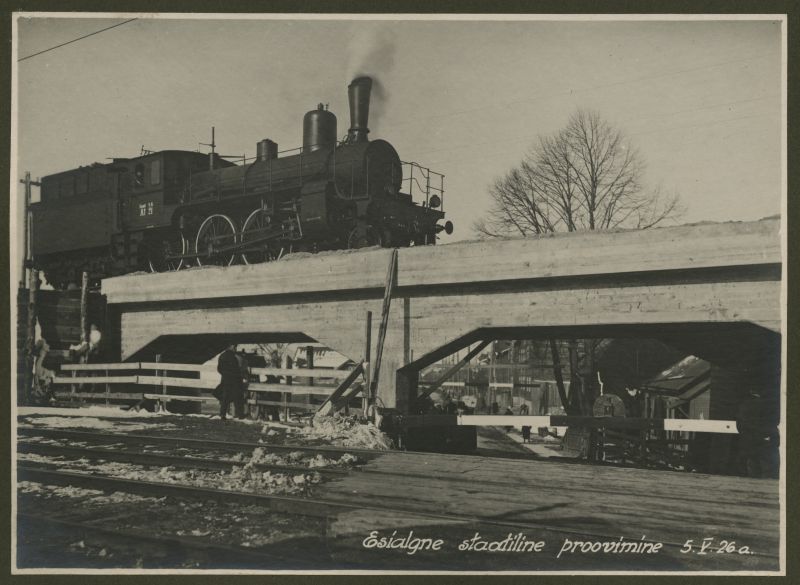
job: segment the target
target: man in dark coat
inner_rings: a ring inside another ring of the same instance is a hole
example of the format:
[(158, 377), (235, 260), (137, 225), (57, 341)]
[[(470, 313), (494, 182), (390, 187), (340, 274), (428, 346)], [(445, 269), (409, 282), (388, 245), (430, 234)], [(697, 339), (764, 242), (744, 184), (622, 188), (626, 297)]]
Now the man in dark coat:
[(222, 396), (220, 400), (220, 418), (225, 421), (230, 403), (234, 404), (236, 418), (243, 418), (244, 385), (240, 363), (235, 352), (235, 345), (231, 345), (219, 356), (217, 369), (221, 376), (220, 388), (222, 392)]

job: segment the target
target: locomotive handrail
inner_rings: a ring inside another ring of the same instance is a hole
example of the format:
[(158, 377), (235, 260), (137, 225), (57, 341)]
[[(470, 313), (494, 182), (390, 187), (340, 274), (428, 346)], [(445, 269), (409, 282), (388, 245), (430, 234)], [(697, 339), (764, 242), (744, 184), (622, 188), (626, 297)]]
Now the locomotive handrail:
[[(408, 183), (407, 187), (408, 193), (412, 198), (415, 194), (414, 185), (417, 184), (417, 193), (423, 195), (425, 199), (425, 205), (429, 206), (429, 200), (432, 195), (437, 195), (441, 200), (443, 209), (444, 199), (444, 174), (439, 173), (412, 161), (401, 161), (401, 165), (408, 168), (408, 175), (402, 179), (401, 185)], [(418, 169), (420, 174), (415, 177), (414, 169)], [(424, 181), (424, 186), (420, 181), (420, 176)], [(438, 186), (434, 183), (438, 179)]]

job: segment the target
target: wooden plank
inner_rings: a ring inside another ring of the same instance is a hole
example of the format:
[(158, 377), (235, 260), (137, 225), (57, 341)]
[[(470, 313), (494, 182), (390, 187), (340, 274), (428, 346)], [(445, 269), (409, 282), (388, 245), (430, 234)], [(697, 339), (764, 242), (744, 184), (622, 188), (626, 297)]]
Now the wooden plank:
[(204, 402), (217, 401), (217, 399), (213, 397), (203, 396), (188, 396), (164, 394), (159, 394), (145, 393), (142, 398), (163, 401), (167, 401), (178, 400), (185, 401)]
[[(253, 375), (293, 376), (315, 378), (346, 379), (350, 372), (349, 370), (315, 369), (299, 368), (295, 369), (279, 368), (249, 368), (249, 372)], [(210, 372), (217, 373), (217, 368), (216, 364), (187, 364), (152, 362), (140, 362), (141, 369), (148, 369), (168, 371), (205, 372)]]
[[(552, 527), (578, 535), (600, 534), (612, 537), (643, 535), (670, 543), (673, 554), (689, 536), (687, 530), (716, 536), (725, 531), (725, 538), (759, 543), (759, 552), (777, 551), (779, 509), (777, 505), (778, 486), (776, 481), (764, 480), (749, 483), (747, 478), (731, 478), (708, 487), (709, 476), (645, 470), (607, 468), (525, 460), (518, 468), (506, 460), (500, 467), (488, 459), (476, 465), (456, 456), (421, 458), (407, 454), (403, 460), (391, 453), (374, 459), (365, 467), (398, 475), (410, 472), (409, 467), (416, 462), (417, 474), (427, 477), (403, 476), (404, 490), (392, 489), (395, 478), (388, 474), (351, 474), (339, 481), (322, 484), (314, 495), (325, 498), (350, 497), (353, 492), (370, 494), (371, 503), (422, 511), (461, 512), (465, 510), (484, 518), (505, 518), (539, 523), (543, 528)], [(747, 482), (761, 496), (751, 497), (727, 491), (735, 488)], [(510, 478), (506, 473), (508, 467), (515, 467), (516, 475)], [(427, 497), (412, 499), (408, 494), (426, 493)], [(688, 488), (680, 489), (673, 483), (673, 477)], [(531, 506), (530, 493), (536, 493), (536, 506)]]
[(663, 422), (665, 431), (670, 431), (708, 432), (713, 433), (738, 434), (737, 426), (735, 421), (713, 420), (675, 419), (665, 419)]
[(142, 400), (142, 393), (127, 393), (123, 392), (106, 394), (106, 393), (79, 393), (56, 392), (55, 395), (57, 399), (67, 400), (76, 398), (80, 399), (113, 400)]
[(140, 362), (141, 369), (150, 370), (176, 371), (199, 372), (217, 372), (217, 365), (197, 364), (163, 363), (161, 362)]
[(317, 409), (318, 405), (314, 404), (303, 403), (293, 402), (271, 401), (256, 400), (252, 399), (248, 399), (248, 404), (255, 405), (267, 405), (284, 407), (287, 406), (294, 408), (301, 409), (309, 411), (313, 411)]
[(94, 377), (90, 376), (79, 376), (71, 377), (57, 376), (53, 378), (53, 383), (58, 384), (136, 384), (138, 377), (136, 376), (98, 376)]
[(337, 406), (337, 401), (353, 383), (359, 375), (363, 374), (363, 362), (357, 365), (357, 366), (343, 382), (334, 390), (331, 393), (327, 400), (321, 405), (319, 407), (317, 412), (320, 414), (330, 414)]
[(355, 383), (348, 388), (336, 402), (336, 411), (342, 408), (349, 403), (351, 399), (355, 397), (360, 393), (366, 388), (366, 384)]
[(286, 376), (300, 377), (319, 378), (328, 378), (342, 380), (347, 378), (352, 370), (313, 369), (301, 368), (250, 368), (250, 373), (254, 375), (263, 375)]
[(374, 365), (370, 365), (370, 385), (367, 391), (367, 401), (371, 402), (377, 394), (380, 373), (385, 341), (389, 318), (393, 289), (395, 288), (397, 279), (398, 250), (396, 248), (392, 250), (384, 288), (384, 297), (379, 328)]
[(250, 383), (247, 388), (247, 391), (256, 392), (280, 392), (290, 394), (307, 394), (329, 396), (335, 391), (334, 387), (300, 385), (294, 384), (290, 385), (257, 383)]
[(116, 370), (136, 370), (140, 369), (140, 362), (131, 362), (129, 363), (124, 363), (86, 364), (62, 364), (60, 369), (68, 371), (93, 371)]
[(535, 428), (557, 426), (584, 426), (594, 428), (611, 428), (648, 429), (705, 433), (737, 434), (736, 421), (714, 420), (677, 419), (657, 419), (606, 417), (530, 416), (510, 415), (463, 415), (458, 417), (457, 424), (472, 426), (530, 426)]
[(469, 363), (471, 359), (480, 353), (492, 340), (482, 340), (477, 346), (473, 348), (460, 360), (446, 371), (439, 379), (431, 384), (427, 385), (424, 391), (420, 392), (416, 399), (417, 404), (429, 396), (438, 388), (449, 380), (452, 376)]
[(154, 385), (162, 385), (185, 388), (214, 389), (220, 382), (213, 380), (205, 380), (197, 378), (185, 378), (158, 376), (137, 376), (137, 384)]

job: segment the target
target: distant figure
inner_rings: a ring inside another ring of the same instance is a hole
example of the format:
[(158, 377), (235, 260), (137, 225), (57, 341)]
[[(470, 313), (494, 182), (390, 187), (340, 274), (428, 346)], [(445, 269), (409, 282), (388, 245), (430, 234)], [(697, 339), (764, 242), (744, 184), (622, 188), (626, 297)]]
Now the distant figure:
[(482, 414), (486, 412), (487, 404), (483, 394), (479, 392), (476, 401), (475, 412)]
[(433, 413), (435, 405), (433, 401), (430, 396), (426, 396), (417, 402), (419, 406), (418, 410), (419, 414), (428, 414)]
[[(521, 429), (523, 439), (523, 443), (529, 443), (531, 434), (531, 426), (522, 426)], [(527, 403), (523, 403), (520, 407), (520, 411), (519, 412), (520, 416), (527, 416), (529, 413), (529, 408)]]
[(457, 414), (457, 404), (453, 401), (451, 396), (449, 394), (445, 396), (443, 406), (443, 410), (445, 414)]
[[(104, 359), (104, 346), (101, 332), (95, 324), (91, 324), (88, 339), (77, 344), (69, 346), (69, 352), (70, 360), (74, 363), (103, 363)], [(80, 384), (78, 388), (82, 391), (88, 389), (94, 390), (94, 384)], [(84, 375), (88, 377), (94, 377), (102, 374), (92, 372), (85, 372)]]
[(73, 363), (102, 363), (102, 355), (103, 351), (102, 342), (102, 333), (95, 324), (91, 324), (88, 340), (69, 347), (70, 357)]
[(52, 382), (55, 376), (55, 372), (43, 366), (44, 361), (50, 348), (45, 339), (38, 339), (34, 347), (33, 401), (37, 404), (49, 404), (56, 401)]
[(780, 464), (779, 457), (779, 438), (778, 425), (780, 421), (780, 403), (778, 397), (770, 396), (762, 397), (758, 390), (752, 390), (749, 397), (740, 404), (736, 417), (737, 427), (739, 435), (739, 453), (741, 472), (746, 476), (759, 478), (778, 477)]
[(236, 418), (243, 418), (244, 386), (240, 363), (235, 352), (236, 344), (232, 344), (224, 351), (219, 356), (217, 369), (221, 376), (221, 381), (218, 388), (220, 392), (216, 394), (220, 402), (220, 420), (226, 420), (230, 404), (234, 403), (234, 414)]
[(495, 415), (500, 413), (499, 412), (499, 405), (495, 400), (491, 405), (491, 414)]

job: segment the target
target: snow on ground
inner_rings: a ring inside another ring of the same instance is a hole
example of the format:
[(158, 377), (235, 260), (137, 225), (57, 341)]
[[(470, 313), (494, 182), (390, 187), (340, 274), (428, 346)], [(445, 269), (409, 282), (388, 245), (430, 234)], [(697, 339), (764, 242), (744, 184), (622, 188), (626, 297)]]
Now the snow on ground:
[[(53, 428), (73, 428), (109, 430), (124, 432), (139, 430), (159, 428), (175, 428), (174, 424), (164, 421), (162, 413), (151, 413), (144, 410), (138, 411), (125, 410), (115, 407), (94, 405), (89, 407), (69, 408), (35, 407), (17, 407), (17, 415), (23, 418), (21, 426), (29, 426)], [(128, 421), (119, 419), (134, 419), (147, 419), (145, 420)]]
[(108, 430), (112, 430), (124, 432), (157, 428), (163, 429), (170, 428), (175, 428), (175, 425), (165, 422), (122, 422), (114, 420), (106, 420), (98, 418), (67, 416), (65, 417), (57, 416), (48, 416), (44, 417), (26, 419), (26, 426), (31, 425), (31, 426), (52, 428), (84, 428)]
[(56, 464), (60, 470), (65, 470), (76, 473), (97, 474), (130, 480), (143, 481), (262, 494), (286, 494), (301, 495), (310, 487), (321, 482), (322, 478), (318, 472), (311, 470), (305, 473), (284, 473), (258, 470), (253, 459), (243, 466), (235, 466), (228, 472), (197, 469), (177, 469), (171, 466), (161, 467), (144, 467), (128, 463), (103, 461), (91, 462), (87, 459), (67, 460), (61, 457), (48, 457), (35, 454), (19, 453), (17, 457), (19, 461)]
[(16, 485), (20, 493), (36, 494), (46, 498), (55, 497), (60, 498), (91, 498), (93, 503), (102, 504), (135, 503), (154, 503), (165, 500), (164, 496), (160, 498), (143, 496), (121, 492), (115, 492), (107, 494), (100, 490), (89, 489), (71, 486), (60, 486), (28, 481), (21, 481)]
[(133, 418), (156, 417), (163, 415), (160, 413), (152, 413), (145, 410), (136, 411), (132, 410), (124, 410), (118, 407), (93, 405), (91, 406), (72, 408), (60, 408), (36, 406), (26, 407), (21, 406), (16, 408), (16, 412), (18, 416), (42, 415), (55, 416), (101, 417), (108, 418)]

